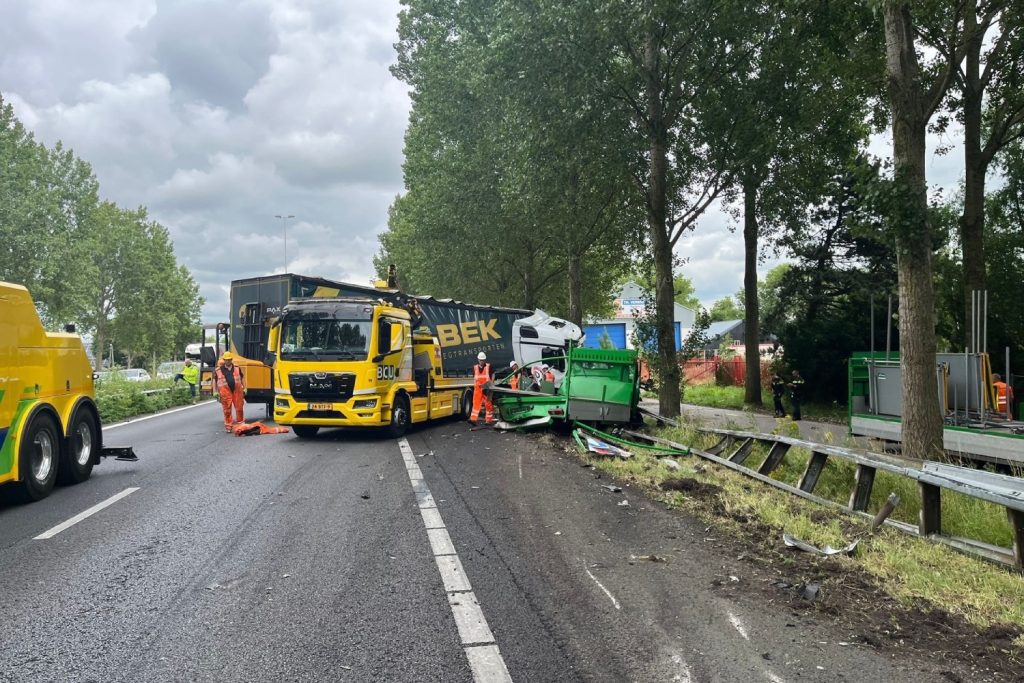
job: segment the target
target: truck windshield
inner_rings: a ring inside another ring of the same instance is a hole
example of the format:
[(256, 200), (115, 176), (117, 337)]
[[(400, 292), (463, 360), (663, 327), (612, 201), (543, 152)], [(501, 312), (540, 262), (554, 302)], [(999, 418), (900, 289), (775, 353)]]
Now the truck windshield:
[(294, 320), (285, 322), (281, 342), (281, 358), (293, 360), (367, 360), (372, 323), (368, 320), (346, 320), (318, 319), (316, 320)]

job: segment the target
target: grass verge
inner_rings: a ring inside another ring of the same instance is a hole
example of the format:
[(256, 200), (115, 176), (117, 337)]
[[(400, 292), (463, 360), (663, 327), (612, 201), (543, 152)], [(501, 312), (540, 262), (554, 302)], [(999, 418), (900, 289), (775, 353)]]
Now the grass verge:
[[(744, 401), (745, 391), (743, 387), (710, 385), (692, 385), (686, 387), (683, 396), (683, 403), (708, 407), (738, 410), (749, 410)], [(831, 404), (811, 402), (802, 404), (802, 419), (840, 423), (845, 424), (848, 418), (846, 406), (837, 402)], [(767, 414), (773, 411), (773, 399), (770, 391), (762, 389), (762, 407), (756, 411)], [(788, 411), (791, 405), (789, 399), (785, 397), (784, 402)]]
[[(1010, 625), (1019, 635), (1024, 627), (1024, 578), (1012, 572), (886, 527), (869, 537), (866, 521), (818, 506), (696, 457), (679, 459), (681, 470), (674, 471), (641, 450), (628, 460), (592, 459), (592, 464), (615, 477), (641, 485), (653, 498), (689, 511), (705, 520), (729, 527), (742, 537), (756, 527), (764, 542), (778, 547), (783, 530), (814, 545), (840, 547), (859, 537), (860, 543), (856, 556), (835, 558), (840, 564), (867, 572), (878, 589), (891, 596), (907, 609), (944, 610), (982, 629)], [(964, 497), (943, 494), (944, 527), (948, 532), (1008, 546), (1009, 527), (1001, 508)], [(892, 490), (902, 497), (896, 517), (915, 522), (920, 503), (916, 488), (894, 476), (877, 473), (871, 509), (872, 513)], [(844, 503), (853, 482), (853, 469), (830, 461), (821, 478), (814, 494)], [(707, 449), (716, 439), (689, 427), (662, 430), (661, 435), (676, 442)], [(773, 477), (795, 485), (809, 456), (793, 450)], [(681, 478), (694, 480), (688, 492), (662, 490), (664, 480)], [(1014, 661), (1024, 657), (1024, 636), (1016, 635)], [(766, 453), (754, 452), (745, 464), (755, 469)]]
[[(132, 382), (116, 378), (112, 378), (105, 381), (97, 387), (96, 398), (102, 423), (112, 423), (122, 421), (137, 416), (191, 403), (192, 399), (189, 389), (181, 381), (176, 385), (170, 380), (153, 380), (145, 382)], [(156, 389), (154, 393), (142, 393)]]

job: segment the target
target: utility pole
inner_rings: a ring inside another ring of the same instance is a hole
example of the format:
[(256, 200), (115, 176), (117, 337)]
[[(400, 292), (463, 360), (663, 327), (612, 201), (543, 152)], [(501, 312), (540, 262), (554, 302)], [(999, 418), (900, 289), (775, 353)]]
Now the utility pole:
[(282, 221), (284, 232), (284, 257), (285, 265), (284, 272), (288, 273), (287, 241), (287, 220), (296, 217), (293, 215), (275, 215), (275, 218), (283, 220)]

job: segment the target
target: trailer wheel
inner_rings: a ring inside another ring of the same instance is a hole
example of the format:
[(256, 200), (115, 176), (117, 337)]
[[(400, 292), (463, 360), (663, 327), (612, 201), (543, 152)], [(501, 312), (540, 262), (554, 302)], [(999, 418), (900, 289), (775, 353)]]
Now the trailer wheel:
[(410, 422), (409, 401), (403, 394), (395, 397), (391, 410), (391, 422), (387, 433), (393, 438), (399, 438), (405, 434), (409, 426)]
[(83, 409), (75, 416), (60, 459), (60, 467), (58, 473), (58, 478), (61, 484), (77, 484), (89, 479), (95, 460), (96, 450), (99, 446), (97, 424), (94, 416), (88, 409)]
[(307, 439), (314, 438), (317, 434), (320, 427), (307, 425), (295, 425), (291, 428), (299, 438)]
[(61, 457), (61, 439), (54, 419), (48, 413), (40, 413), (32, 420), (25, 432), (19, 448), (19, 469), (22, 480), (22, 497), (29, 502), (40, 500), (50, 494), (55, 484), (59, 461)]

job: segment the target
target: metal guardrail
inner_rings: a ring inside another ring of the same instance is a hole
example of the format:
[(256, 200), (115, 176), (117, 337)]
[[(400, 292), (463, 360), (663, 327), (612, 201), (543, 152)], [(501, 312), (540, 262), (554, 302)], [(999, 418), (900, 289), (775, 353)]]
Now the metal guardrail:
[[(919, 461), (862, 450), (840, 447), (772, 434), (702, 427), (699, 431), (720, 436), (719, 441), (706, 452), (661, 438), (635, 432), (624, 432), (631, 436), (678, 448), (689, 448), (692, 453), (779, 489), (820, 504), (840, 509), (851, 515), (874, 519), (867, 511), (876, 472), (881, 470), (916, 481), (922, 497), (918, 526), (888, 519), (884, 523), (905, 532), (946, 545), (965, 553), (1020, 570), (1024, 569), (1024, 479), (940, 463)], [(941, 493), (944, 489), (1001, 506), (1005, 509), (1012, 530), (1014, 542), (1011, 549), (971, 539), (942, 533)], [(846, 505), (817, 496), (813, 492), (829, 458), (838, 458), (856, 463), (855, 480)], [(811, 455), (796, 487), (771, 478), (770, 473), (778, 468), (792, 447), (805, 448)], [(769, 447), (768, 455), (756, 471), (743, 465), (757, 443)], [(646, 410), (641, 411), (661, 422), (678, 426), (675, 422)]]

